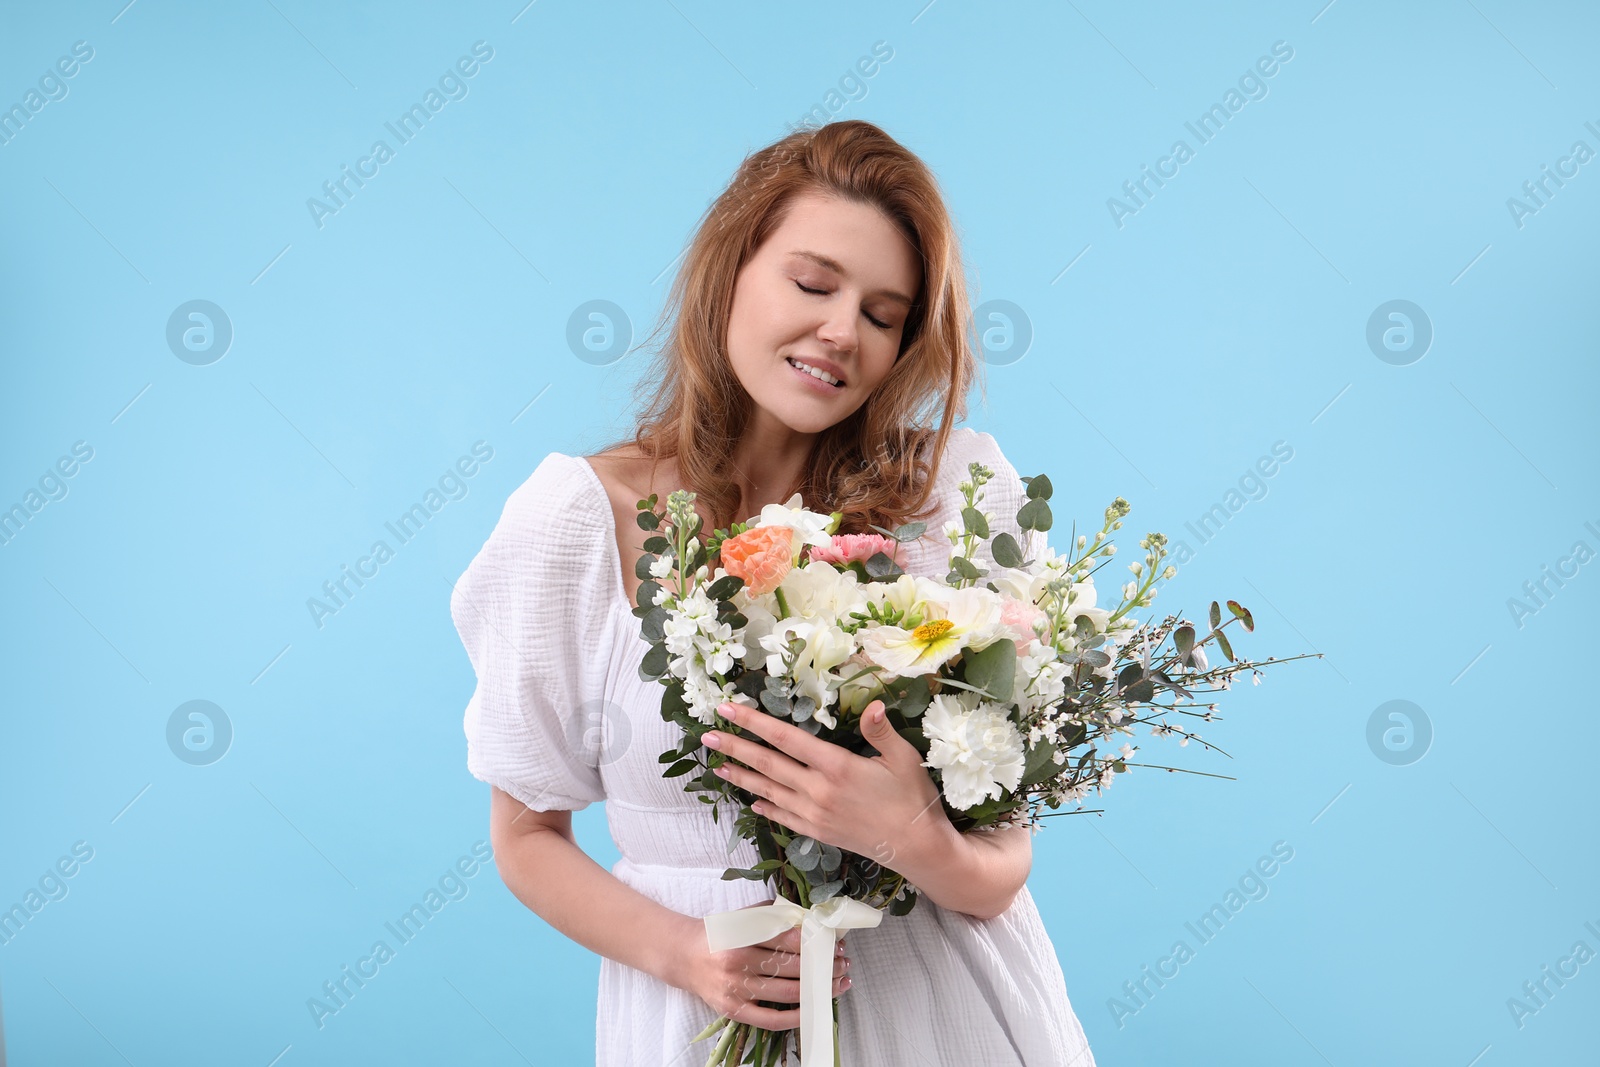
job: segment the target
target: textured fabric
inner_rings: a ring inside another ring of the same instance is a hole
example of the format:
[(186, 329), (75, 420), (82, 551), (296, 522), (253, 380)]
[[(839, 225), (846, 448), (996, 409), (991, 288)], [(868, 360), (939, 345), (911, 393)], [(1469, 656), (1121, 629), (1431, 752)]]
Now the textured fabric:
[[(658, 755), (676, 744), (676, 726), (660, 718), (660, 685), (639, 679), (638, 666), (647, 648), (625, 594), (612, 512), (604, 486), (585, 459), (551, 452), (509, 500), (492, 534), (455, 587), (450, 609), (479, 680), (465, 714), (469, 772), (537, 810), (578, 810), (603, 799), (610, 833), (622, 858), (611, 868), (618, 879), (664, 906), (695, 918), (772, 899), (766, 883), (720, 878), (728, 866), (750, 867), (759, 859), (753, 843), (740, 841), (731, 852), (727, 809), (720, 821), (676, 779), (663, 779)], [(1068, 998), (1062, 971), (1031, 894), (1025, 886), (1008, 911), (985, 921), (920, 899), (911, 913), (848, 935), (853, 986), (840, 1000), (840, 1050), (845, 1067), (1093, 1067), (1094, 1060)], [(712, 1042), (689, 1043), (717, 1014), (696, 996), (608, 958), (601, 958), (596, 1062), (599, 1067), (701, 1067)], [(934, 490), (938, 508), (920, 541), (904, 546), (900, 563), (907, 571), (940, 577), (947, 562), (943, 523), (958, 520), (969, 462), (977, 460), (995, 472), (979, 508), (996, 516), (990, 532), (1008, 531), (1022, 540), (1014, 517), (1025, 496), (1022, 484), (990, 435), (959, 426), (951, 434)]]

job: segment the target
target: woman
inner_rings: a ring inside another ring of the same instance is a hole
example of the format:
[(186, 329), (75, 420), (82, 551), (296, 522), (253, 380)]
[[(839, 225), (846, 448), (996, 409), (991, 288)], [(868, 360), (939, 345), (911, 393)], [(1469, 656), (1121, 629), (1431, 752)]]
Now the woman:
[[(677, 742), (659, 713), (661, 688), (637, 675), (647, 644), (638, 636), (636, 500), (693, 488), (707, 530), (727, 526), (799, 491), (813, 511), (842, 511), (844, 533), (924, 519), (929, 531), (900, 549), (902, 568), (941, 577), (946, 563), (945, 523), (959, 523), (960, 485), (975, 459), (995, 472), (982, 504), (994, 528), (1024, 538), (1015, 521), (1023, 486), (990, 435), (953, 427), (977, 368), (957, 240), (935, 181), (923, 163), (872, 123), (849, 121), (798, 131), (749, 157), (701, 222), (662, 318), (671, 336), (641, 394), (651, 398), (631, 439), (588, 458), (551, 453), (509, 500), (494, 530), (457, 585), (450, 608), (479, 679), (465, 716), (469, 771), (492, 786), (491, 835), (501, 876), (516, 896), (555, 928), (602, 956), (596, 1058), (601, 1067), (700, 1067), (710, 1043), (689, 1043), (720, 1013), (775, 1030), (798, 1027), (799, 929), (752, 948), (709, 952), (703, 916), (771, 900), (766, 883), (721, 879), (722, 870), (758, 861), (749, 841), (728, 850), (730, 825), (662, 772), (657, 756)], [(862, 722), (880, 758), (849, 756), (851, 772), (837, 788), (824, 841), (884, 841), (922, 897), (911, 913), (847, 935), (834, 964), (842, 1063), (856, 1067), (972, 1065), (1092, 1067), (1094, 1060), (1069, 1002), (1061, 969), (1024, 881), (1031, 862), (1031, 832), (1024, 828), (956, 836), (914, 749), (893, 727)], [(807, 780), (798, 761), (740, 771), (736, 783), (772, 800), (774, 821), (819, 815), (810, 798), (778, 782)], [(575, 845), (570, 813), (602, 799), (621, 859), (608, 874)]]

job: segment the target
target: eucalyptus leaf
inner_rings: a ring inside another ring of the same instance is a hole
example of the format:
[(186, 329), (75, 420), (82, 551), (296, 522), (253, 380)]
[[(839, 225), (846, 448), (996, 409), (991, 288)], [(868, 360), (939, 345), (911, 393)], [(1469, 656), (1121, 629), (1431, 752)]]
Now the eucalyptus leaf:
[(974, 507), (968, 506), (963, 508), (962, 515), (965, 531), (986, 540), (989, 536), (988, 523), (983, 513)]
[(724, 600), (730, 597), (744, 585), (744, 580), (734, 575), (727, 575), (711, 584), (706, 591), (707, 598), (718, 600)]
[(921, 537), (927, 527), (927, 523), (923, 521), (904, 523), (896, 528), (891, 535), (897, 540), (902, 542), (911, 541)]
[(993, 642), (979, 652), (965, 654), (963, 658), (965, 667), (964, 681), (984, 691), (994, 700), (1009, 705), (1014, 695), (1015, 675), (1017, 655), (1015, 642), (1006, 637)]
[(1131, 703), (1147, 703), (1153, 700), (1156, 691), (1154, 682), (1148, 678), (1142, 678), (1123, 690), (1120, 694), (1124, 700)]
[(1052, 524), (1052, 514), (1048, 502), (1042, 498), (1031, 498), (1019, 511), (1017, 515), (1018, 525), (1025, 530), (1048, 531)]
[(1043, 473), (1027, 480), (1026, 495), (1029, 499), (1048, 499), (1051, 495), (1053, 490), (1049, 478)]
[(869, 578), (876, 579), (882, 579), (898, 575), (904, 572), (889, 555), (880, 551), (875, 553), (865, 561), (864, 568)]
[(1010, 568), (1019, 567), (1024, 563), (1024, 557), (1016, 539), (1009, 532), (1002, 531), (990, 542), (991, 554), (999, 566)]
[(657, 680), (667, 671), (670, 658), (664, 643), (657, 643), (652, 645), (640, 662), (639, 673), (642, 680), (649, 681)]
[(656, 606), (641, 621), (641, 634), (644, 639), (652, 643), (661, 641), (665, 635), (665, 623), (670, 617), (669, 613), (662, 607)]
[(810, 893), (810, 899), (813, 905), (817, 904), (837, 896), (845, 884), (843, 880), (832, 880), (812, 887)]

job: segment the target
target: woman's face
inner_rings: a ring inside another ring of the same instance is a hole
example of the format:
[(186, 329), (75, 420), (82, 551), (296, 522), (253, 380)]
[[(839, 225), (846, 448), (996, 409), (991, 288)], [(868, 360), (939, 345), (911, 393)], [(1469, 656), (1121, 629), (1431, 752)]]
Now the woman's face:
[[(857, 410), (893, 367), (910, 307), (921, 281), (920, 259), (900, 231), (876, 207), (814, 193), (801, 193), (791, 201), (786, 217), (738, 272), (728, 327), (728, 348), (732, 369), (757, 406), (756, 423), (773, 421), (798, 433), (814, 434), (835, 425)], [(795, 366), (795, 362), (805, 363), (838, 380), (836, 385)]]

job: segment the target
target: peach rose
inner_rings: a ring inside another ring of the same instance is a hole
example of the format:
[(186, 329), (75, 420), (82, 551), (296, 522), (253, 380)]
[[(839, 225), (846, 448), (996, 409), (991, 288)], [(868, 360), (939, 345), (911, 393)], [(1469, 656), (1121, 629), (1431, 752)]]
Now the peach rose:
[(894, 559), (900, 543), (880, 534), (871, 533), (867, 534), (833, 534), (831, 546), (812, 546), (809, 560), (845, 565), (858, 561), (864, 563), (879, 551)]
[(720, 549), (720, 563), (727, 573), (743, 579), (747, 593), (754, 596), (768, 593), (777, 588), (792, 567), (794, 554), (793, 529), (786, 526), (771, 525), (756, 527), (722, 542)]

